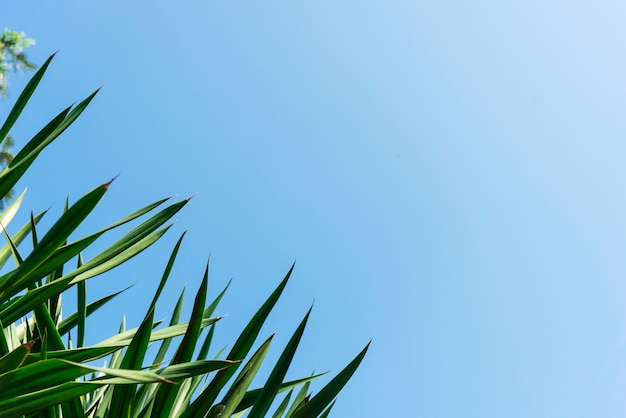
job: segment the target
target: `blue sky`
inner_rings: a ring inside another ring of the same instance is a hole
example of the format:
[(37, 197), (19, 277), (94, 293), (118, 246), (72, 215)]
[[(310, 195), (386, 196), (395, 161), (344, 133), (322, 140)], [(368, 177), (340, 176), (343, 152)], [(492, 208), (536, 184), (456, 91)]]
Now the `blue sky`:
[[(183, 283), (195, 291), (210, 253), (213, 295), (233, 277), (233, 284), (218, 313), (227, 315), (220, 336), (226, 345), (297, 259), (295, 275), (265, 332), (277, 331), (276, 354), (314, 300), (314, 310), (291, 375), (340, 369), (373, 337), (372, 349), (336, 404), (333, 416), (502, 417), (623, 417), (626, 382), (626, 222), (625, 115), (626, 108), (625, 7), (610, 1), (449, 1), (155, 2), (106, 1), (15, 2), (3, 8), (4, 26), (27, 33), (38, 41), (28, 52), (36, 63), (62, 48), (14, 135), (19, 143), (65, 106), (104, 86), (89, 110), (41, 159), (21, 186), (29, 186), (26, 208), (61, 210), (66, 194), (75, 198), (120, 173), (88, 229), (100, 227), (161, 196), (197, 194), (179, 216), (172, 232), (152, 250), (106, 278), (93, 280), (93, 295), (137, 283), (114, 307), (133, 324), (138, 324), (173, 244), (182, 231), (190, 229), (160, 316), (167, 316)], [(100, 315), (92, 319), (103, 334), (115, 331), (118, 319)], [(9, 84), (15, 96), (27, 78), (14, 74)]]

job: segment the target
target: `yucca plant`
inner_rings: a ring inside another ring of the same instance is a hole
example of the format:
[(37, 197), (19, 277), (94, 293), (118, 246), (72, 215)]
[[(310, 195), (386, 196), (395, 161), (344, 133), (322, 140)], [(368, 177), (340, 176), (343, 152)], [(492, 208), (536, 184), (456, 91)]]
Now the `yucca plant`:
[[(143, 320), (138, 328), (126, 330), (123, 319), (118, 333), (93, 345), (85, 346), (86, 320), (95, 311), (104, 307), (121, 292), (107, 295), (88, 303), (86, 293), (87, 281), (118, 266), (148, 248), (165, 234), (174, 215), (188, 203), (188, 199), (166, 205), (168, 198), (152, 203), (102, 229), (77, 239), (72, 238), (73, 233), (98, 204), (112, 183), (108, 182), (95, 188), (72, 204), (67, 204), (63, 212), (44, 235), (36, 228), (45, 211), (34, 215), (10, 237), (5, 228), (15, 216), (24, 198), (23, 192), (0, 215), (0, 226), (7, 242), (0, 250), (0, 266), (5, 273), (0, 276), (0, 321), (3, 331), (0, 335), (0, 417), (26, 416), (31, 417), (226, 417), (233, 416), (264, 417), (273, 409), (273, 417), (327, 417), (336, 397), (362, 361), (369, 344), (341, 371), (314, 396), (309, 395), (310, 384), (319, 374), (285, 382), (285, 376), (304, 331), (311, 310), (304, 317), (261, 386), (251, 390), (274, 336), (267, 337), (253, 352), (262, 327), (288, 282), (293, 266), (252, 318), (223, 358), (207, 359), (215, 328), (221, 319), (212, 315), (228, 286), (208, 302), (208, 263), (188, 322), (181, 322), (182, 292), (167, 325), (154, 320), (155, 307), (177, 257), (184, 235), (176, 242)], [(78, 118), (96, 95), (97, 91), (75, 106), (64, 109), (31, 139), (0, 174), (0, 198), (8, 193), (45, 148)], [(0, 130), (0, 143), (8, 134), (34, 92), (51, 62), (54, 54), (38, 70), (20, 95)], [(104, 234), (113, 233), (131, 224), (135, 226), (89, 260), (83, 260), (82, 253)], [(62, 319), (61, 298), (70, 288), (76, 296), (77, 311)], [(27, 255), (18, 249), (30, 235), (33, 249)], [(12, 257), (16, 267), (8, 267)], [(71, 332), (75, 337), (75, 343), (69, 338)]]

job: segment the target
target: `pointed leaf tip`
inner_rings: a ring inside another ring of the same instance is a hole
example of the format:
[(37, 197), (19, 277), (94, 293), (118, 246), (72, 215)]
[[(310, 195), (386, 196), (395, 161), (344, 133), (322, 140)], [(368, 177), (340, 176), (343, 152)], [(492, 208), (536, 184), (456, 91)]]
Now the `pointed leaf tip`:
[(104, 190), (108, 190), (109, 186), (118, 178), (120, 174), (115, 175), (113, 178), (103, 185), (103, 187), (106, 189)]

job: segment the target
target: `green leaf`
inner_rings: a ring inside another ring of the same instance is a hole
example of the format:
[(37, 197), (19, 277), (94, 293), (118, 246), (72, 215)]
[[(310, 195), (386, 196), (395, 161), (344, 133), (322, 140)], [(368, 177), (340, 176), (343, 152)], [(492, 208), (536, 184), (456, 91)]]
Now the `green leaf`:
[[(60, 359), (78, 363), (83, 362), (87, 362), (99, 359), (119, 350), (125, 346), (114, 346), (112, 347), (86, 347), (52, 351), (47, 352), (47, 357), (53, 359)], [(31, 353), (25, 361), (25, 364), (31, 364), (42, 359), (41, 354), (37, 353)]]
[[(36, 294), (29, 293), (23, 296), (15, 298), (9, 302), (0, 306), (0, 319), (6, 323), (11, 323), (31, 310), (33, 306), (61, 292), (69, 285), (98, 275), (126, 261), (145, 249), (161, 237), (168, 228), (152, 232), (170, 218), (189, 201), (185, 200), (167, 208), (155, 215), (78, 269), (60, 279), (54, 283), (45, 285), (51, 287), (36, 289)], [(125, 222), (132, 217), (145, 213), (144, 209), (114, 224), (110, 228)], [(10, 275), (15, 273), (10, 273), (0, 278), (0, 282), (7, 280)], [(157, 202), (152, 207), (161, 203)], [(92, 239), (93, 235), (86, 239)]]
[(10, 131), (10, 130), (15, 123), (28, 102), (46, 71), (56, 52), (54, 52), (33, 76), (20, 95), (17, 100), (4, 123), (0, 129), (0, 143), (4, 140)]
[(172, 225), (169, 225), (152, 233), (128, 248), (121, 249), (120, 252), (105, 260), (101, 260), (97, 264), (93, 259), (86, 263), (79, 269), (64, 276), (62, 279), (73, 279), (68, 284), (74, 284), (101, 274), (114, 268), (138, 254), (150, 246), (163, 236)]
[(13, 324), (10, 325), (8, 330), (5, 330), (3, 325), (0, 320), (0, 356), (4, 356), (10, 352), (9, 345), (9, 340), (6, 335), (7, 331), (9, 331), (13, 328)]
[[(86, 325), (87, 310), (86, 293), (86, 283), (82, 281), (77, 284), (77, 346), (81, 348), (84, 344), (84, 341)], [(78, 269), (82, 266), (83, 262), (81, 254), (79, 254), (78, 261)]]
[[(154, 306), (151, 305), (147, 314), (127, 349), (122, 361), (120, 368), (123, 369), (140, 370), (144, 359), (151, 333), (154, 315)], [(120, 417), (129, 415), (132, 402), (136, 389), (135, 385), (127, 385), (123, 386), (114, 386), (109, 411), (110, 416), (115, 417)]]
[[(11, 417), (36, 411), (69, 400), (93, 391), (103, 385), (114, 384), (122, 384), (167, 382), (167, 380), (162, 377), (152, 373), (91, 367), (58, 360), (48, 360), (39, 362), (12, 372), (11, 386), (7, 389), (5, 380), (8, 375), (0, 376), (0, 417)], [(86, 374), (91, 371), (104, 373), (114, 378), (100, 378), (86, 382), (73, 382), (75, 378)], [(68, 382), (59, 384), (55, 383), (64, 380)]]
[(17, 269), (12, 272), (12, 274), (0, 283), (0, 300), (5, 300), (26, 288), (31, 284), (35, 283), (38, 277), (32, 277), (30, 274), (50, 256), (55, 252), (57, 248), (65, 242), (69, 236), (96, 206), (106, 191), (110, 182), (98, 187), (80, 199), (65, 213), (60, 218), (50, 229), (46, 235), (41, 239), (38, 245)]
[(4, 374), (19, 368), (30, 353), (35, 341), (30, 341), (26, 343), (21, 345), (2, 357), (0, 360), (0, 375)]
[[(288, 390), (291, 390), (298, 386), (302, 385), (302, 388), (298, 395), (294, 401), (295, 404), (298, 400), (301, 392), (307, 393), (309, 385), (311, 381), (318, 378), (324, 374), (319, 374), (304, 378), (303, 378), (283, 383), (280, 387), (278, 394)], [(254, 403), (260, 394), (263, 389), (261, 388), (248, 391), (245, 395), (239, 406), (237, 408), (235, 412), (239, 412), (247, 409), (251, 407)]]
[[(64, 347), (61, 338), (56, 329), (56, 325), (52, 319), (46, 304), (40, 304), (34, 308), (34, 316), (36, 325), (36, 329), (39, 334), (46, 337), (45, 341), (48, 345), (50, 338), (52, 338), (51, 344), (53, 349), (63, 349)], [(2, 228), (15, 259), (18, 266), (21, 266), (23, 260), (16, 247), (8, 235), (5, 228), (1, 225)], [(33, 221), (31, 218), (31, 224)], [(31, 284), (31, 289), (33, 289)]]
[[(127, 290), (133, 286), (129, 286), (122, 290), (109, 295), (91, 303), (86, 306), (85, 313), (86, 318), (89, 316), (114, 298), (118, 295)], [(59, 323), (58, 326), (59, 333), (62, 335), (66, 334), (69, 330), (77, 326), (79, 313), (78, 312), (74, 312)], [(84, 283), (83, 281), (78, 283)]]
[(21, 149), (11, 162), (0, 174), (0, 196), (5, 196), (10, 191), (41, 152), (46, 147), (58, 137), (63, 131), (69, 127), (84, 110), (99, 90), (97, 90), (72, 109), (67, 108), (47, 125)]
[[(58, 123), (50, 123), (23, 147), (14, 158), (5, 171), (10, 173), (17, 170), (22, 173), (28, 168), (43, 149), (52, 142), (75, 121), (78, 117), (85, 109), (99, 91), (98, 89), (74, 107), (69, 107), (59, 114), (64, 115), (63, 119)], [(58, 116), (53, 120), (57, 121)], [(50, 130), (51, 126), (54, 129)]]
[(195, 360), (197, 361), (175, 364), (164, 368), (157, 371), (156, 373), (162, 377), (172, 381), (177, 381), (223, 369), (230, 367), (239, 362), (224, 360)]
[(209, 306), (205, 309), (205, 316), (211, 316), (221, 300), (229, 287), (231, 283), (231, 279), (229, 281), (225, 287)]
[(340, 391), (350, 379), (362, 361), (369, 347), (370, 341), (365, 347), (345, 368), (312, 398), (305, 404), (294, 412), (291, 418), (305, 418), (317, 416), (322, 413), (327, 406), (334, 400)]
[[(201, 361), (206, 359), (210, 347), (214, 332), (215, 328), (215, 324), (211, 325), (207, 334), (203, 342), (199, 352), (197, 356), (197, 360)], [(183, 405), (188, 405), (191, 403), (191, 399), (196, 392), (200, 383), (204, 376), (193, 376), (188, 383), (188, 389), (187, 394), (182, 401), (181, 401)], [(207, 314), (207, 310), (205, 308), (205, 315)], [(237, 361), (232, 363), (238, 363)]]
[(46, 304), (40, 304), (34, 308), (34, 315), (38, 331), (41, 336), (44, 332), (47, 336), (47, 342), (49, 349), (56, 350), (61, 350), (65, 348), (61, 336), (51, 315)]
[(320, 418), (327, 418), (336, 401), (333, 401), (330, 405), (319, 417)]
[[(153, 368), (158, 368), (160, 363), (162, 363), (169, 348), (173, 337), (169, 337), (163, 339), (153, 362)], [(183, 288), (175, 306), (169, 325), (171, 327), (178, 324), (183, 305), (184, 298), (185, 288)]]
[(222, 400), (219, 404), (213, 406), (209, 412), (208, 416), (217, 418), (223, 416), (229, 416), (234, 413), (241, 401), (244, 397), (249, 386), (252, 382), (258, 372), (267, 353), (274, 335), (272, 335), (260, 346), (248, 362), (243, 368)]
[[(152, 332), (150, 338), (151, 342), (179, 336), (184, 334), (188, 331), (189, 323), (181, 323), (161, 329)], [(94, 347), (122, 347), (129, 344), (137, 329), (133, 329), (128, 331), (122, 332), (115, 336), (109, 338), (95, 345)], [(220, 318), (203, 318), (200, 324), (201, 329), (211, 325), (218, 321)]]
[(5, 228), (7, 227), (19, 209), (22, 203), (26, 190), (22, 193), (7, 206), (0, 216), (0, 224)]
[(275, 398), (281, 384), (287, 372), (302, 336), (312, 308), (311, 307), (292, 336), (271, 373), (247, 418), (261, 418), (266, 415)]
[(290, 399), (293, 392), (294, 391), (289, 391), (287, 395), (285, 397), (281, 402), (276, 410), (273, 415), (272, 418), (282, 418), (289, 404)]
[[(253, 317), (239, 337), (228, 355), (226, 359), (233, 360), (240, 360), (246, 357), (258, 335), (262, 326), (284, 289), (293, 270), (293, 264), (286, 276)], [(221, 371), (213, 378), (206, 390), (202, 392), (199, 396), (182, 415), (185, 418), (190, 417), (201, 416), (207, 412), (216, 399), (219, 393), (236, 371), (236, 367), (232, 367)]]
[(24, 261), (23, 260), (21, 256), (18, 251), (16, 246), (11, 239), (5, 228), (2, 224), (0, 224), (0, 228), (1, 228), (9, 246), (14, 259), (17, 266), (22, 265), (20, 264)]
[(72, 274), (80, 274), (84, 271), (100, 266), (142, 241), (175, 215), (183, 207), (188, 203), (188, 199), (176, 203), (164, 209), (137, 227), (132, 230), (106, 249), (83, 265), (81, 271), (77, 271)]
[[(210, 348), (214, 332), (215, 327), (214, 323), (213, 325), (211, 325), (207, 334), (204, 340), (197, 357), (197, 360), (205, 360), (208, 355), (208, 352)], [(205, 312), (206, 314), (206, 309)]]
[[(144, 383), (167, 382), (168, 380), (154, 373), (129, 370), (123, 370), (115, 368), (105, 368), (89, 366), (58, 359), (47, 359), (24, 366), (0, 376), (0, 401), (16, 396), (33, 392), (72, 381), (91, 372), (97, 372), (117, 378), (122, 378), (127, 383)], [(90, 382), (104, 384), (110, 384), (105, 378), (98, 378)]]
[[(73, 283), (88, 279), (103, 273), (119, 265), (143, 251), (155, 242), (167, 231), (168, 227), (155, 232), (131, 247), (101, 264), (93, 266), (89, 270), (85, 271), (81, 270), (80, 275), (75, 271), (55, 281), (33, 290), (24, 295), (20, 295), (1, 305), (0, 306), (0, 321), (7, 323), (13, 323), (26, 314), (38, 304), (60, 293)], [(83, 269), (87, 263), (80, 268)]]
[(39, 391), (29, 393), (0, 401), (0, 418), (5, 418), (20, 416), (38, 411), (78, 397), (93, 391), (102, 386), (98, 384), (88, 384), (76, 382), (71, 382)]
[(310, 385), (310, 381), (307, 381), (301, 388), (295, 398), (292, 404), (287, 412), (286, 417), (291, 417), (292, 413), (299, 407), (301, 403), (308, 401), (306, 398), (309, 392)]
[[(63, 243), (48, 260), (39, 266), (32, 274), (34, 276), (43, 276), (59, 269), (69, 260), (87, 248), (97, 239), (106, 232), (119, 226), (131, 221), (157, 207), (167, 199), (163, 199), (145, 207), (122, 219), (98, 231), (70, 244)], [(120, 240), (103, 252), (106, 252), (114, 248), (113, 254), (109, 253), (106, 258), (99, 258), (92, 259), (86, 267), (80, 266), (72, 273), (75, 276), (91, 269), (101, 269), (104, 264), (121, 251), (122, 252), (140, 242), (150, 233), (164, 222), (163, 212), (143, 223), (142, 235), (135, 235), (132, 240), (126, 241), (124, 245), (120, 245)], [(165, 210), (172, 216), (182, 205), (173, 205), (175, 209)], [(148, 224), (148, 228), (144, 227)]]
[(176, 244), (171, 254), (160, 282), (156, 292), (150, 305), (148, 309), (151, 310), (155, 308), (158, 299), (168, 279), (175, 261), (177, 255), (186, 232), (183, 232)]
[[(157, 388), (155, 387), (149, 387), (144, 385), (139, 390), (137, 394), (137, 398), (143, 400), (143, 402), (136, 402), (133, 406), (131, 413), (133, 417), (136, 417), (141, 410), (141, 405), (148, 404), (148, 400), (152, 398)], [(173, 339), (173, 337), (162, 338), (159, 349), (154, 359), (150, 368), (152, 370), (158, 369), (162, 363)], [(178, 324), (183, 306), (185, 288), (183, 288), (173, 311), (169, 325), (171, 327)], [(150, 409), (146, 409), (146, 413), (147, 415)], [(212, 328), (215, 325), (211, 325)]]
[[(48, 210), (42, 212), (33, 218), (33, 222), (28, 222), (19, 229), (18, 232), (13, 235), (12, 240), (17, 247), (24, 239), (32, 229), (32, 223), (37, 224), (39, 221)], [(5, 244), (0, 250), (0, 267), (4, 266), (4, 265), (9, 258), (11, 254), (11, 249), (9, 244)]]
[[(205, 307), (208, 284), (208, 264), (207, 264), (201, 285), (195, 299), (191, 317), (187, 330), (171, 362), (172, 365), (190, 361), (194, 351), (197, 340), (201, 331), (204, 311)], [(154, 399), (153, 411), (168, 411), (173, 414), (172, 407), (176, 399), (178, 393), (178, 389), (172, 386), (162, 386), (158, 389)], [(228, 370), (229, 368), (221, 370)]]

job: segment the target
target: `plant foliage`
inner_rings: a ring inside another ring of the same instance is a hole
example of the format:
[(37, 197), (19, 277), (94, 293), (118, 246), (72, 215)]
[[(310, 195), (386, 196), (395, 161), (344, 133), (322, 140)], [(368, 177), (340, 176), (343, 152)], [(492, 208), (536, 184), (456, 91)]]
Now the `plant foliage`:
[[(31, 38), (27, 38), (23, 32), (17, 32), (5, 28), (4, 32), (0, 32), (0, 98), (4, 98), (8, 97), (7, 88), (7, 77), (10, 72), (14, 72), (28, 70), (33, 70), (37, 67), (30, 62), (24, 51), (28, 47), (35, 44), (35, 40)], [(13, 160), (12, 148), (14, 144), (12, 136), (6, 136), (3, 140), (0, 146), (0, 167), (4, 167)], [(13, 190), (9, 190), (0, 201), (0, 211), (4, 208), (6, 202), (13, 197)]]
[[(212, 314), (227, 289), (209, 299), (208, 264), (194, 299), (190, 319), (181, 320), (184, 289), (167, 324), (154, 320), (154, 312), (183, 242), (184, 234), (176, 242), (143, 320), (138, 328), (126, 329), (123, 319), (118, 333), (93, 345), (84, 346), (88, 317), (117, 297), (122, 291), (88, 302), (86, 288), (90, 280), (116, 267), (144, 251), (162, 237), (171, 225), (171, 218), (188, 203), (188, 199), (172, 202), (166, 199), (151, 203), (104, 228), (76, 239), (74, 233), (105, 196), (111, 181), (98, 186), (67, 207), (44, 234), (37, 228), (46, 211), (34, 215), (11, 236), (5, 228), (14, 218), (23, 201), (23, 193), (11, 202), (0, 215), (0, 225), (7, 241), (0, 251), (0, 317), (3, 331), (0, 335), (0, 417), (216, 417), (240, 416), (265, 417), (273, 407), (273, 417), (327, 417), (339, 392), (355, 372), (366, 352), (369, 344), (341, 371), (314, 396), (308, 395), (310, 384), (319, 374), (286, 382), (285, 377), (305, 329), (310, 310), (295, 331), (262, 386), (252, 389), (273, 339), (273, 335), (257, 343), (263, 325), (289, 281), (293, 266), (252, 318), (224, 358), (207, 359), (215, 328), (222, 322)], [(77, 105), (63, 110), (35, 135), (0, 173), (0, 196), (5, 196), (22, 177), (41, 152), (78, 118), (96, 95), (96, 91)], [(17, 100), (0, 130), (0, 143), (5, 139), (25, 108), (54, 57), (50, 57), (35, 74)], [(120, 238), (88, 260), (82, 254), (105, 234), (118, 234)], [(62, 319), (61, 299), (75, 294), (77, 310)], [(30, 236), (33, 250), (26, 254), (19, 245)], [(71, 333), (76, 336), (75, 344), (70, 337)], [(11, 257), (16, 265), (9, 267)]]

